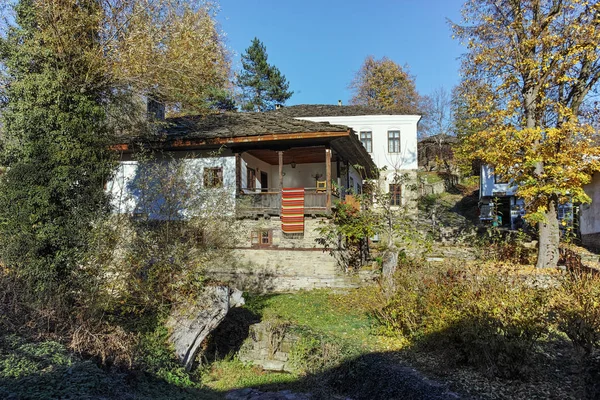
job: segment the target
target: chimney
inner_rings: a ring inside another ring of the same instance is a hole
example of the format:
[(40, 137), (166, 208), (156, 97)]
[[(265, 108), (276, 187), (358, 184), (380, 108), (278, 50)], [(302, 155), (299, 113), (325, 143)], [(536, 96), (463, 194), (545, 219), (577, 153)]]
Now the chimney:
[(165, 106), (164, 102), (160, 101), (158, 96), (154, 95), (147, 95), (147, 115), (149, 120), (165, 120)]
[(338, 100), (338, 106), (342, 106), (342, 100)]

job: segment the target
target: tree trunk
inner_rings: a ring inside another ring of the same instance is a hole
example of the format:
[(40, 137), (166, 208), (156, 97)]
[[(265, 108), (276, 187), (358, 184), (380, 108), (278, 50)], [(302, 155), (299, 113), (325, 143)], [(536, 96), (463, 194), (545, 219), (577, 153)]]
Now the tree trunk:
[(383, 255), (382, 266), (382, 284), (384, 293), (388, 295), (392, 295), (395, 291), (394, 275), (397, 269), (398, 264), (398, 260), (399, 250), (394, 246), (392, 246), (386, 250)]
[(549, 203), (547, 212), (545, 214), (546, 221), (538, 223), (539, 229), (538, 257), (536, 267), (539, 268), (556, 267), (559, 259), (559, 242), (560, 238), (559, 233), (559, 228), (557, 214), (557, 205), (555, 200), (553, 200)]

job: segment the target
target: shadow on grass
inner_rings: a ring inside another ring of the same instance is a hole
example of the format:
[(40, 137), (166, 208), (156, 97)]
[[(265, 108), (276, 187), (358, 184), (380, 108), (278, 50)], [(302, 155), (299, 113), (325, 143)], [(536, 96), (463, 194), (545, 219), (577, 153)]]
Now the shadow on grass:
[(384, 399), (410, 399), (445, 400), (458, 398), (456, 394), (452, 393), (446, 385), (428, 379), (401, 361), (398, 352), (377, 352), (362, 355), (345, 361), (338, 366), (322, 372), (308, 375), (295, 382), (286, 384), (270, 384), (254, 387), (260, 391), (269, 392), (288, 390), (300, 392), (309, 392), (313, 399), (349, 398), (355, 400), (367, 399), (371, 400)]
[[(413, 399), (434, 400), (462, 398), (454, 390), (471, 392), (465, 398), (490, 398), (489, 393), (497, 393), (499, 399), (525, 398), (584, 399), (600, 399), (600, 356), (579, 358), (570, 341), (561, 336), (538, 336), (527, 340), (516, 325), (495, 329), (501, 323), (491, 318), (459, 320), (445, 329), (423, 337), (413, 347), (398, 351), (369, 353), (343, 360), (335, 367), (302, 377), (293, 382), (257, 385), (252, 388), (266, 392), (288, 390), (311, 393), (315, 399), (348, 398), (355, 400), (366, 399)], [(412, 368), (418, 369), (440, 381), (431, 380)], [(450, 387), (445, 381), (460, 382), (460, 387)]]
[(0, 377), (0, 398), (13, 400), (30, 399), (119, 399), (127, 400), (156, 399), (160, 400), (175, 399), (223, 399), (223, 394), (211, 390), (183, 388), (148, 374), (131, 372), (127, 373), (109, 372), (103, 370), (91, 361), (81, 361), (69, 366), (51, 366), (44, 370), (13, 377)]

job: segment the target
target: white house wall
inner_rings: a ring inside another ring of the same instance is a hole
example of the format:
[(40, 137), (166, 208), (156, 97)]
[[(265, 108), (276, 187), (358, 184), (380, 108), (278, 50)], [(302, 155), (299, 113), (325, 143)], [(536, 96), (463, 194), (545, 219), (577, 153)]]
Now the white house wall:
[[(363, 178), (361, 174), (352, 166), (350, 166), (350, 169), (349, 174), (351, 179), (350, 180), (350, 184), (348, 189), (352, 190), (355, 194), (362, 193), (362, 184)], [(346, 183), (347, 182), (341, 182), (341, 187), (345, 187)]]
[[(160, 168), (165, 167), (175, 160), (183, 165), (182, 178), (186, 181), (185, 189), (193, 193), (192, 199), (197, 200), (197, 208), (208, 207), (225, 207), (232, 212), (235, 199), (235, 157), (231, 155), (226, 155), (215, 157), (202, 156), (198, 157), (199, 153), (186, 153), (182, 152), (171, 154), (167, 157), (145, 161), (134, 160), (125, 158), (118, 166), (113, 178), (107, 185), (107, 190), (111, 198), (111, 204), (114, 212), (122, 214), (136, 214), (142, 212), (148, 212), (151, 219), (164, 219), (171, 218), (161, 214), (164, 201), (159, 198), (152, 204), (143, 205), (145, 200), (142, 196), (143, 192), (138, 181), (143, 176), (142, 168)], [(222, 167), (223, 188), (204, 188), (204, 168), (215, 168)], [(179, 209), (177, 218), (187, 218), (191, 216), (191, 211), (184, 209)], [(151, 186), (158, 185), (158, 178), (153, 182), (141, 184)]]
[(496, 183), (495, 180), (494, 168), (490, 166), (486, 165), (481, 165), (480, 184), (480, 197), (492, 197), (501, 195), (502, 196), (514, 196), (516, 188), (508, 183)]
[(600, 174), (596, 173), (594, 175), (591, 183), (584, 186), (584, 190), (591, 199), (591, 203), (582, 205), (580, 210), (580, 228), (582, 236), (587, 235), (600, 234)]
[[(256, 176), (255, 189), (261, 189), (260, 175), (260, 171), (267, 172), (268, 176), (269, 183), (269, 187), (274, 188), (278, 187), (279, 183), (274, 181), (273, 174), (273, 166), (249, 154), (245, 153), (242, 156), (242, 169), (241, 174), (242, 184), (242, 188), (247, 188), (249, 187), (247, 179), (247, 169), (250, 168), (254, 169), (256, 172)], [(278, 178), (278, 168), (277, 170), (277, 180)]]
[[(417, 124), (421, 117), (417, 115), (368, 115), (366, 116), (340, 116), (318, 117), (303, 117), (297, 119), (302, 119), (317, 122), (327, 122), (338, 125), (344, 125), (350, 127), (359, 135), (361, 131), (368, 131), (372, 132), (372, 151), (370, 154), (378, 168), (387, 167), (388, 170), (415, 170), (418, 168), (417, 149)], [(396, 131), (400, 132), (400, 153), (388, 153), (388, 131)]]
[[(296, 164), (296, 168), (292, 168), (290, 164), (283, 165), (283, 187), (291, 187), (316, 188), (316, 179), (313, 177), (317, 174), (321, 174), (320, 181), (325, 180), (326, 170), (325, 160), (321, 163), (310, 163)], [(245, 153), (242, 156), (242, 188), (247, 188), (247, 169), (251, 168), (256, 170), (256, 189), (260, 189), (260, 171), (268, 173), (269, 187), (275, 190), (279, 190), (279, 166), (266, 163), (249, 154)], [(332, 179), (337, 182), (337, 173), (335, 163), (332, 163)]]

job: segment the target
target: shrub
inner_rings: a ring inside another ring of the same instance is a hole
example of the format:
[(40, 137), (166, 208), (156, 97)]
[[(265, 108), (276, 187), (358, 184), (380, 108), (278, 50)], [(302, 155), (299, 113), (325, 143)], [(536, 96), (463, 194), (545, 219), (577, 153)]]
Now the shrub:
[(512, 262), (523, 265), (529, 265), (533, 263), (536, 255), (535, 250), (526, 247), (524, 243), (530, 239), (528, 234), (522, 230), (504, 232), (495, 227), (489, 227), (478, 241), (478, 245), (481, 250), (481, 258), (485, 260)]
[(453, 267), (441, 269), (425, 265), (420, 267), (410, 267), (399, 269), (396, 279), (398, 291), (386, 306), (375, 312), (385, 332), (399, 334), (421, 349), (436, 351), (445, 356), (449, 362), (464, 363), (478, 367), (494, 375), (514, 378), (525, 372), (534, 355), (537, 340), (548, 332), (548, 320), (549, 294), (547, 290), (534, 288), (502, 271), (474, 271)]
[(348, 342), (334, 336), (329, 336), (305, 327), (292, 327), (292, 331), (298, 335), (299, 339), (292, 348), (290, 356), (291, 363), (298, 372), (303, 373), (315, 373), (330, 369), (339, 365), (344, 361), (358, 355), (360, 350)]
[(587, 354), (591, 354), (600, 344), (600, 278), (589, 273), (581, 272), (575, 272), (564, 277), (561, 281), (561, 292), (556, 301), (554, 309), (559, 329), (566, 333), (576, 347), (583, 350)]

